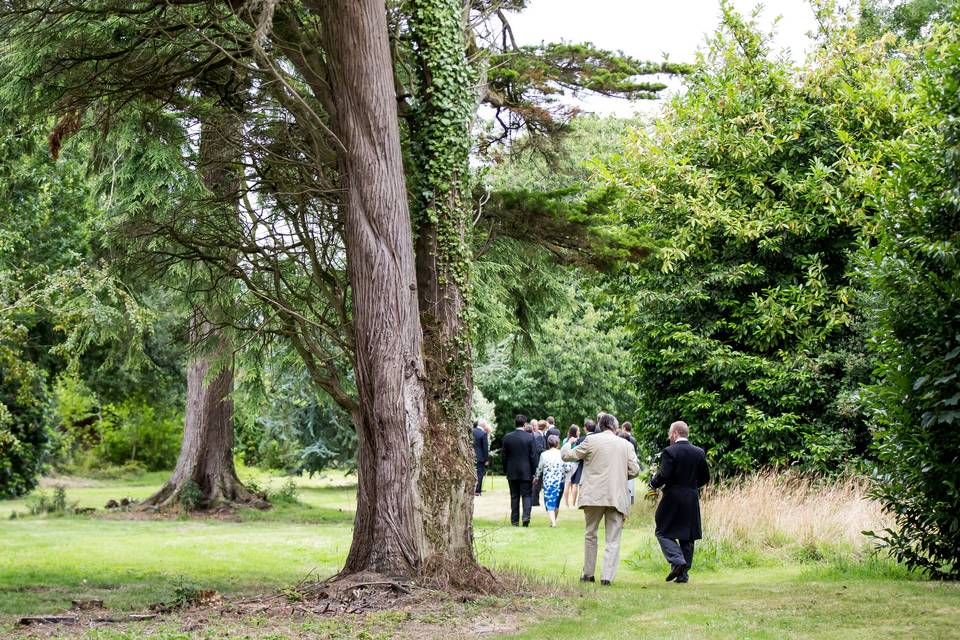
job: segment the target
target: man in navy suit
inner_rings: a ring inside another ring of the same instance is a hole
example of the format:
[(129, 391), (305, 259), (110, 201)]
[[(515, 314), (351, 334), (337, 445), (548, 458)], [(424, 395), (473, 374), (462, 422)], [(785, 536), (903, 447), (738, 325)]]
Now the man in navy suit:
[(475, 489), (475, 496), (480, 496), (482, 492), (482, 487), (486, 469), (489, 465), (489, 440), (486, 428), (486, 421), (482, 419), (475, 422), (472, 430), (474, 448), (476, 460), (477, 483)]
[(701, 519), (699, 504), (699, 491), (709, 480), (710, 474), (704, 451), (688, 442), (689, 428), (685, 422), (677, 421), (670, 425), (669, 436), (670, 445), (662, 452), (659, 470), (650, 483), (651, 489), (663, 488), (662, 496), (655, 515), (656, 528), (655, 533), (663, 553), (672, 568), (665, 580), (686, 583), (689, 579), (688, 572), (692, 565), (695, 541), (702, 537)]
[(515, 421), (516, 427), (514, 431), (504, 436), (501, 449), (505, 468), (505, 472), (510, 491), (511, 509), (511, 524), (518, 527), (520, 523), (520, 506), (522, 501), (522, 523), (524, 527), (528, 527), (531, 515), (532, 483), (538, 460), (534, 458), (534, 435), (524, 430), (527, 420), (525, 415), (517, 415)]

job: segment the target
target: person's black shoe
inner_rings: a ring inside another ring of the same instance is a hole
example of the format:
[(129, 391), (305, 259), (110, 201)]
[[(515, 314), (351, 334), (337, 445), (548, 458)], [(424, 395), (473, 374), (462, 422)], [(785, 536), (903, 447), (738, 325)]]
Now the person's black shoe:
[(519, 527), (519, 523), (515, 522), (514, 522), (510, 524), (514, 527)]
[(583, 575), (585, 576), (581, 576), (580, 581), (583, 582), (588, 582), (592, 583), (596, 581), (594, 576), (587, 576)]
[(675, 583), (687, 583), (689, 582), (689, 578), (688, 574), (685, 572), (675, 579)]
[(684, 572), (686, 567), (682, 563), (677, 565), (672, 565), (671, 571), (669, 573), (666, 578), (666, 581), (669, 582), (674, 580), (680, 577)]
[(522, 524), (523, 527), (528, 527), (530, 523), (530, 521), (528, 520), (524, 520)]
[(609, 586), (611, 585), (611, 581), (609, 580), (601, 580), (601, 585), (604, 586)]

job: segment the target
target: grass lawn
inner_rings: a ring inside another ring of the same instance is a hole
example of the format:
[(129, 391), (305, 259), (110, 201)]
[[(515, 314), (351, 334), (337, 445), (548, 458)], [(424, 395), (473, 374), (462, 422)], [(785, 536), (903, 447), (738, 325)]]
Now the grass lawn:
[[(562, 508), (559, 527), (550, 530), (542, 510), (536, 510), (531, 529), (506, 527), (508, 506), (505, 482), (496, 477), (476, 506), (477, 552), (486, 564), (523, 572), (549, 584), (568, 584), (570, 595), (558, 597), (542, 615), (524, 616), (512, 638), (960, 638), (960, 585), (924, 582), (888, 562), (839, 549), (808, 552), (737, 548), (725, 542), (705, 540), (687, 586), (663, 582), (666, 571), (653, 538), (649, 506), (640, 505), (624, 531), (621, 569), (613, 588), (582, 587), (576, 582), (582, 562), (582, 521), (578, 511)], [(300, 503), (241, 515), (241, 521), (104, 519), (90, 516), (36, 517), (0, 521), (0, 620), (8, 626), (16, 615), (58, 612), (76, 598), (101, 598), (110, 609), (134, 610), (172, 598), (179, 582), (232, 595), (269, 592), (295, 582), (311, 571), (324, 577), (337, 571), (350, 545), (353, 492), (349, 477), (298, 479)], [(256, 621), (243, 628), (209, 626), (203, 636), (358, 638), (392, 637), (389, 611), (383, 620), (356, 624), (321, 620), (292, 624)], [(137, 482), (64, 480), (69, 499), (100, 508), (109, 498), (144, 498), (163, 481), (162, 473)], [(145, 630), (119, 628), (87, 633), (88, 638), (142, 638)], [(149, 628), (155, 638), (194, 638), (174, 623)], [(276, 488), (285, 481), (244, 469), (245, 479)], [(0, 515), (26, 510), (24, 501), (0, 502)], [(510, 603), (488, 602), (489, 609), (503, 615)], [(455, 627), (443, 636), (470, 637)]]

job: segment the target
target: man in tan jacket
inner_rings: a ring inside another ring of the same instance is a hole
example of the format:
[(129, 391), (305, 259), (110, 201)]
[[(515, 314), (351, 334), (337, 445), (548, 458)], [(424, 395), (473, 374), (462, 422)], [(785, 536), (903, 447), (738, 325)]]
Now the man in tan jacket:
[(597, 552), (597, 533), (601, 518), (605, 520), (605, 551), (601, 579), (601, 585), (609, 585), (615, 576), (619, 563), (620, 541), (624, 519), (629, 515), (631, 505), (628, 487), (628, 480), (636, 477), (639, 472), (638, 458), (630, 442), (617, 436), (618, 420), (612, 415), (603, 413), (598, 416), (597, 431), (574, 447), (568, 442), (561, 451), (562, 460), (569, 462), (583, 460), (583, 470), (577, 504), (584, 511), (586, 528), (585, 535), (584, 566), (581, 581), (594, 582)]

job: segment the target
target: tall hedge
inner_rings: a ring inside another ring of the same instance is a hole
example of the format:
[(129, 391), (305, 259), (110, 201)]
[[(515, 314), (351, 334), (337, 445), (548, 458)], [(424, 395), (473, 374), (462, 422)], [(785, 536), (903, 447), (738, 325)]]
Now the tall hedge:
[(725, 4), (724, 21), (679, 95), (653, 127), (637, 131), (620, 156), (607, 161), (597, 170), (602, 187), (619, 191), (619, 211), (626, 223), (646, 233), (655, 247), (651, 260), (626, 270), (612, 285), (628, 325), (641, 402), (640, 437), (662, 443), (671, 420), (685, 419), (718, 468), (730, 472), (793, 464), (828, 472), (867, 452), (871, 436), (859, 388), (870, 376), (864, 315), (853, 293), (854, 258), (863, 239), (871, 233), (876, 176), (886, 170), (885, 143), (906, 127), (898, 103), (906, 61), (887, 56), (883, 47), (860, 46), (851, 32), (839, 28), (823, 39), (813, 62), (801, 68), (770, 51), (768, 37)]
[(926, 49), (927, 68), (910, 107), (921, 121), (892, 146), (896, 159), (882, 194), (878, 241), (869, 252), (866, 268), (874, 298), (876, 323), (871, 344), (878, 358), (878, 379), (869, 396), (877, 425), (876, 450), (879, 460), (876, 494), (895, 518), (896, 526), (878, 534), (897, 558), (935, 578), (960, 579), (960, 27), (960, 10), (956, 10), (952, 24), (942, 25)]

